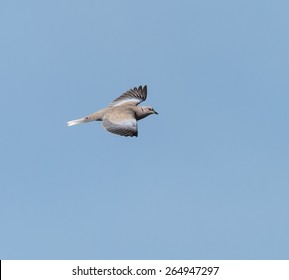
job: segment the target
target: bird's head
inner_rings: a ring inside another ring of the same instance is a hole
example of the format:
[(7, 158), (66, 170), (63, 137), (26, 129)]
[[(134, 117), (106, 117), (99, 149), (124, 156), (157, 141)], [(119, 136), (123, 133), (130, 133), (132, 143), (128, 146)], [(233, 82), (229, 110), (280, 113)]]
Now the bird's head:
[(153, 107), (147, 106), (143, 106), (141, 107), (143, 112), (147, 115), (154, 114), (158, 114), (154, 109)]
[(144, 118), (148, 116), (149, 115), (154, 114), (158, 114), (152, 107), (148, 106), (141, 106), (140, 108), (139, 106), (136, 112), (136, 119), (139, 120)]

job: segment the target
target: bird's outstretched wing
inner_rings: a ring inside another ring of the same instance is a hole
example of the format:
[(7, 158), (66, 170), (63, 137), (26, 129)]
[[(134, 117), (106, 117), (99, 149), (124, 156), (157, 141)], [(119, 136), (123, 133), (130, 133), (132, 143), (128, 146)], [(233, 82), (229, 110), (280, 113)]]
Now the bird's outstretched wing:
[(137, 105), (145, 100), (147, 96), (147, 86), (145, 85), (144, 87), (140, 86), (129, 90), (117, 98), (112, 102), (108, 105), (111, 107), (119, 106), (125, 104), (123, 103), (128, 103), (128, 102), (132, 104)]
[(121, 116), (117, 117), (112, 116), (106, 117), (103, 118), (102, 124), (105, 129), (110, 132), (116, 134), (123, 136), (134, 136), (138, 137), (138, 131), (137, 122), (135, 118), (130, 114), (122, 114)]

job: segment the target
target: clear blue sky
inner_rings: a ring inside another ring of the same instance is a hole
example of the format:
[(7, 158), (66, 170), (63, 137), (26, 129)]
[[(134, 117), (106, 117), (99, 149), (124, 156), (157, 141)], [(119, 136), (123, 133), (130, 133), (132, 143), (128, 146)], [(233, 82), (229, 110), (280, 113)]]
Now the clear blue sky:
[[(0, 259), (289, 259), (289, 253), (289, 56), (289, 2), (284, 0), (204, 1), (183, 0), (179, 1), (87, 0), (83, 1), (67, 0), (38, 1), (2, 0), (0, 4), (0, 88), (1, 100), (0, 175), (1, 201)], [(139, 138), (126, 138), (107, 133), (98, 122), (67, 128), (66, 122), (102, 108), (130, 87), (148, 84), (148, 98), (143, 105), (152, 105), (159, 113), (139, 122)]]

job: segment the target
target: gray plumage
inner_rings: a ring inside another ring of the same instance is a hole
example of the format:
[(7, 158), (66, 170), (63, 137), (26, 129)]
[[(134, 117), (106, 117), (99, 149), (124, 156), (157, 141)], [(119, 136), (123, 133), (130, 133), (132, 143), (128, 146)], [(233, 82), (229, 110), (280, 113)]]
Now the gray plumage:
[(146, 100), (147, 94), (147, 86), (145, 85), (144, 87), (140, 86), (129, 90), (120, 96), (110, 103), (108, 107), (82, 118), (74, 120), (67, 122), (67, 125), (70, 126), (89, 122), (94, 121), (101, 121), (104, 128), (108, 131), (115, 134), (123, 136), (138, 136), (138, 132), (137, 121), (142, 119), (152, 114), (158, 114), (152, 107), (148, 106), (138, 106), (138, 104)]

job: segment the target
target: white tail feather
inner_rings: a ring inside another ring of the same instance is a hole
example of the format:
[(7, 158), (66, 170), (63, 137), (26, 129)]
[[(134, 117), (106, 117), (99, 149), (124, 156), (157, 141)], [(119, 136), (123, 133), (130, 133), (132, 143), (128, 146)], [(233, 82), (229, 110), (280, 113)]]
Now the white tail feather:
[(69, 121), (67, 123), (68, 126), (72, 126), (84, 123), (91, 121), (91, 120), (84, 118), (80, 118), (80, 119)]

